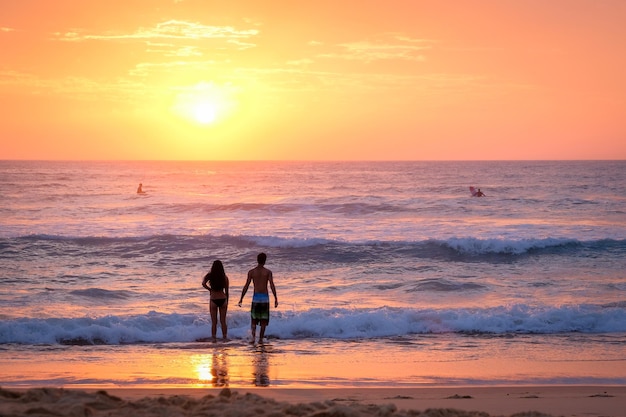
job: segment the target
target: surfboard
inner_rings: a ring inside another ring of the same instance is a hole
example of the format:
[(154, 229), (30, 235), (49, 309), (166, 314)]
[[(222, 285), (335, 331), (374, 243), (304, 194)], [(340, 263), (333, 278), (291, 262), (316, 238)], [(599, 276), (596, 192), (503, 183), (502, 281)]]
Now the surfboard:
[(471, 186), (469, 186), (469, 190), (472, 196), (476, 196), (477, 192), (477, 189), (475, 187)]

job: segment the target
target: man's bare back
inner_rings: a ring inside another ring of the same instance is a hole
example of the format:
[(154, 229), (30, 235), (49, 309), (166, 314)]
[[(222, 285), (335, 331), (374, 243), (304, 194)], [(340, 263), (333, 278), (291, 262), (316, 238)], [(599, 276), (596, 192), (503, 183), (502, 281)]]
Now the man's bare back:
[(268, 293), (268, 283), (272, 277), (272, 272), (268, 269), (260, 265), (248, 271), (248, 275), (251, 279), (254, 285), (254, 293)]
[(265, 266), (260, 264), (248, 272), (247, 280), (243, 290), (241, 300), (247, 291), (251, 282), (254, 288), (254, 294), (269, 294), (268, 289), (268, 283), (275, 299), (275, 307), (278, 307), (278, 304), (272, 271), (264, 267)]

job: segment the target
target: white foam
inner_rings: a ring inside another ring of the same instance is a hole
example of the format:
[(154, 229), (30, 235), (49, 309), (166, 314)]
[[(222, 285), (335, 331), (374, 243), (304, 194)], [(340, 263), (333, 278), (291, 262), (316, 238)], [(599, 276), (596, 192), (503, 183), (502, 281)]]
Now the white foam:
[[(268, 333), (283, 339), (319, 338), (340, 339), (398, 337), (416, 334), (441, 333), (473, 333), (498, 334), (515, 333), (530, 334), (534, 333), (553, 334), (577, 332), (584, 333), (626, 333), (626, 308), (622, 305), (599, 306), (591, 305), (552, 307), (537, 307), (526, 305), (514, 305), (505, 307), (478, 309), (402, 309), (385, 307), (370, 309), (315, 309), (299, 312), (273, 311)], [(189, 314), (168, 314), (151, 312), (147, 314), (124, 317), (112, 316), (93, 318), (20, 319), (0, 321), (0, 343), (41, 344), (74, 343), (97, 343), (107, 344), (189, 342), (209, 336), (210, 324), (206, 318)], [(229, 331), (232, 337), (245, 338), (249, 330), (249, 314), (245, 312), (234, 312), (229, 315)]]

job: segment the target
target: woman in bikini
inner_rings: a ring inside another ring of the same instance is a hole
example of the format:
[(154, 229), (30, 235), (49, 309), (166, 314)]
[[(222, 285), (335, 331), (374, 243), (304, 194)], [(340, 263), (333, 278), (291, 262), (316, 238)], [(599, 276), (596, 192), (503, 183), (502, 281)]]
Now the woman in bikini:
[(204, 277), (202, 284), (210, 293), (210, 312), (212, 324), (212, 340), (216, 341), (218, 313), (219, 310), (220, 324), (224, 341), (227, 339), (227, 328), (226, 317), (228, 305), (229, 287), (229, 280), (225, 273), (223, 265), (219, 259), (213, 262), (211, 269)]

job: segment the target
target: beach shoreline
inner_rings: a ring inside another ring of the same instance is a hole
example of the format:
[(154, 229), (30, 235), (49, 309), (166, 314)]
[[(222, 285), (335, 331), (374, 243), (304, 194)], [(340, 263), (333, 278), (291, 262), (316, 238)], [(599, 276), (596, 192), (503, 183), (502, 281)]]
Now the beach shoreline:
[[(0, 415), (40, 415), (31, 411), (38, 408), (43, 416), (45, 411), (54, 413), (57, 407), (75, 410), (66, 415), (108, 415), (113, 411), (116, 416), (158, 415), (168, 408), (167, 415), (212, 415), (210, 410), (226, 415), (243, 415), (251, 410), (262, 410), (265, 415), (315, 415), (324, 412), (328, 415), (417, 415), (416, 411), (424, 413), (428, 410), (439, 410), (441, 416), (465, 415), (456, 414), (452, 410), (486, 413), (491, 416), (529, 415), (626, 417), (626, 386), (610, 386), (569, 385), (565, 386), (511, 386), (392, 388), (191, 388), (115, 388), (103, 390), (88, 389), (38, 388), (0, 390)], [(21, 398), (10, 398), (18, 394)]]

